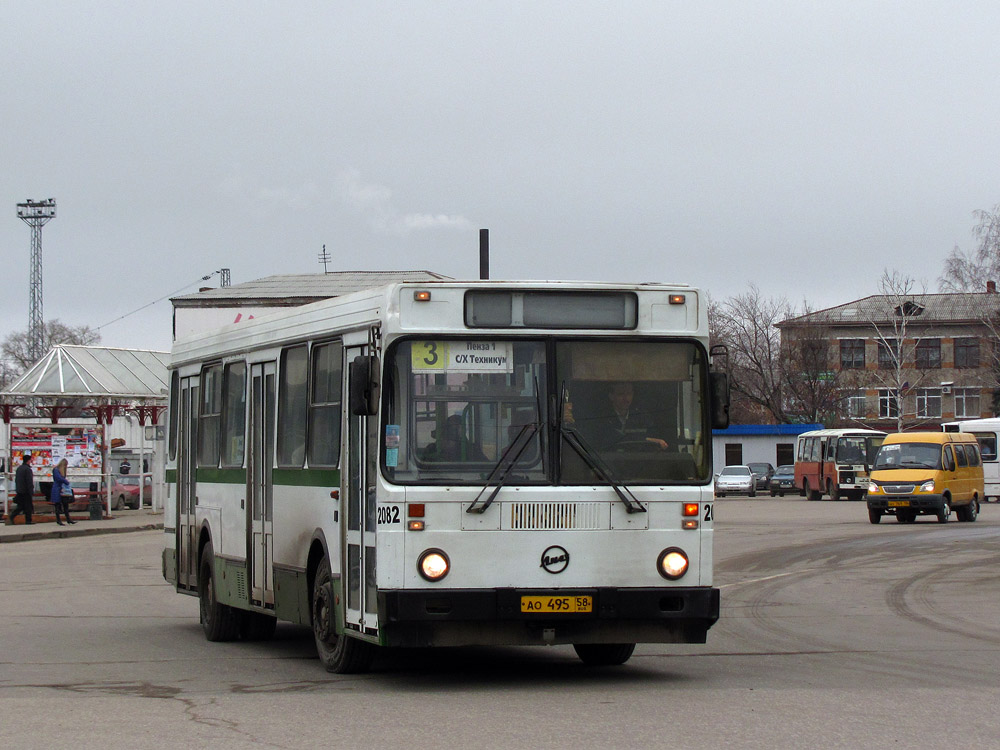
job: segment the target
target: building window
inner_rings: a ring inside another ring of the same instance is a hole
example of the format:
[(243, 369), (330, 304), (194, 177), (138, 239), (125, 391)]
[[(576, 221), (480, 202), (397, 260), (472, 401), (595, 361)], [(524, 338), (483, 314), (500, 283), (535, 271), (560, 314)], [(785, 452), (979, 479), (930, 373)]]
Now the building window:
[(980, 365), (980, 348), (979, 339), (975, 338), (956, 338), (954, 341), (954, 366), (957, 368), (978, 368)]
[(840, 343), (841, 369), (863, 369), (865, 365), (865, 339), (841, 339)]
[(885, 389), (879, 389), (879, 419), (899, 418), (899, 399), (895, 390)]
[(941, 417), (941, 413), (942, 397), (940, 388), (928, 388), (916, 390), (916, 416), (923, 418), (937, 418)]
[(955, 418), (977, 418), (981, 416), (980, 388), (954, 388), (955, 410)]
[(856, 391), (849, 391), (845, 397), (847, 415), (850, 419), (863, 419), (866, 415), (866, 396), (864, 388)]
[(915, 352), (915, 364), (918, 369), (937, 369), (941, 367), (941, 342), (939, 338), (921, 339), (917, 344)]
[(897, 339), (888, 339), (878, 341), (878, 368), (881, 370), (895, 370), (901, 356), (898, 345)]
[(741, 443), (725, 443), (725, 461), (727, 466), (734, 465), (742, 465), (743, 461), (743, 447)]
[(776, 448), (776, 465), (789, 465), (794, 463), (794, 444), (790, 443), (777, 443)]

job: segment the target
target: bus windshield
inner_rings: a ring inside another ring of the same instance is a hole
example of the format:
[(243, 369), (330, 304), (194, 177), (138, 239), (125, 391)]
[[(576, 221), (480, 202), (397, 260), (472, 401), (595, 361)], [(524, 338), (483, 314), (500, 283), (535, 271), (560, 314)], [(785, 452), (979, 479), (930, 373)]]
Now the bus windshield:
[(885, 437), (859, 436), (851, 436), (849, 437), (842, 437), (838, 440), (836, 462), (844, 464), (872, 464)]
[(390, 482), (481, 485), (519, 435), (525, 435), (504, 484), (691, 484), (709, 481), (705, 393), (707, 364), (703, 349), (691, 342), (562, 340), (445, 339), (400, 341), (389, 351), (384, 383), (385, 429), (383, 439), (383, 468)]

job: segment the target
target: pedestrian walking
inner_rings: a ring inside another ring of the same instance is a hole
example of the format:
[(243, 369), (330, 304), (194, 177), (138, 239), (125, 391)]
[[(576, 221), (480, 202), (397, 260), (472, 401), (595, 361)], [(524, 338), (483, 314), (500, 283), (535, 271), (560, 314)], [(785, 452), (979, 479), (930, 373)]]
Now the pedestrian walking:
[(66, 476), (68, 464), (67, 460), (63, 457), (53, 469), (52, 476), (53, 482), (50, 499), (55, 508), (56, 520), (57, 524), (63, 525), (59, 519), (60, 511), (64, 513), (68, 524), (76, 524), (70, 517), (69, 505), (73, 497), (72, 487)]
[(25, 524), (33, 524), (33, 503), (34, 483), (33, 472), (30, 465), (31, 459), (31, 452), (24, 452), (22, 459), (22, 463), (15, 472), (15, 487), (16, 493), (14, 499), (15, 507), (9, 516), (8, 524), (13, 525), (17, 514), (24, 514)]

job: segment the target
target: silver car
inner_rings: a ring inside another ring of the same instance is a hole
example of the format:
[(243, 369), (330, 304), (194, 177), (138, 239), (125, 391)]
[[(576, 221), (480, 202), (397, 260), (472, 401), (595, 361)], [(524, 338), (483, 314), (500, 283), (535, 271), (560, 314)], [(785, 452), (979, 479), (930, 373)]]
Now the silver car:
[(734, 465), (725, 467), (715, 480), (715, 497), (723, 497), (727, 494), (745, 494), (753, 498), (756, 494), (756, 483), (749, 467), (745, 465)]

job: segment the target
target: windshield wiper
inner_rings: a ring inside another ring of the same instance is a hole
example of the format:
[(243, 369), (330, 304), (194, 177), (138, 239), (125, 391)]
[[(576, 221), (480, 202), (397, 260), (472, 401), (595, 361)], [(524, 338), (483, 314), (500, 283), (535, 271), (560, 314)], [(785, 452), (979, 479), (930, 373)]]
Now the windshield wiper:
[(564, 405), (568, 402), (566, 384), (562, 381), (558, 406), (555, 410), (555, 419), (557, 431), (583, 460), (597, 475), (601, 479), (609, 484), (626, 507), (628, 513), (646, 512), (646, 508), (642, 505), (627, 486), (617, 479), (611, 469), (586, 442), (576, 429), (565, 425)]
[(628, 513), (645, 512), (647, 510), (634, 495), (629, 488), (616, 478), (612, 470), (586, 443), (581, 435), (574, 428), (559, 424), (560, 433), (565, 440), (597, 475), (601, 480), (608, 483), (625, 506)]
[[(487, 478), (486, 483), (475, 499), (466, 511), (468, 513), (483, 513), (493, 502), (522, 454), (539, 429), (539, 422), (524, 424), (515, 438), (502, 453), (497, 463)], [(484, 494), (495, 481), (495, 487), (482, 505), (477, 505)]]

